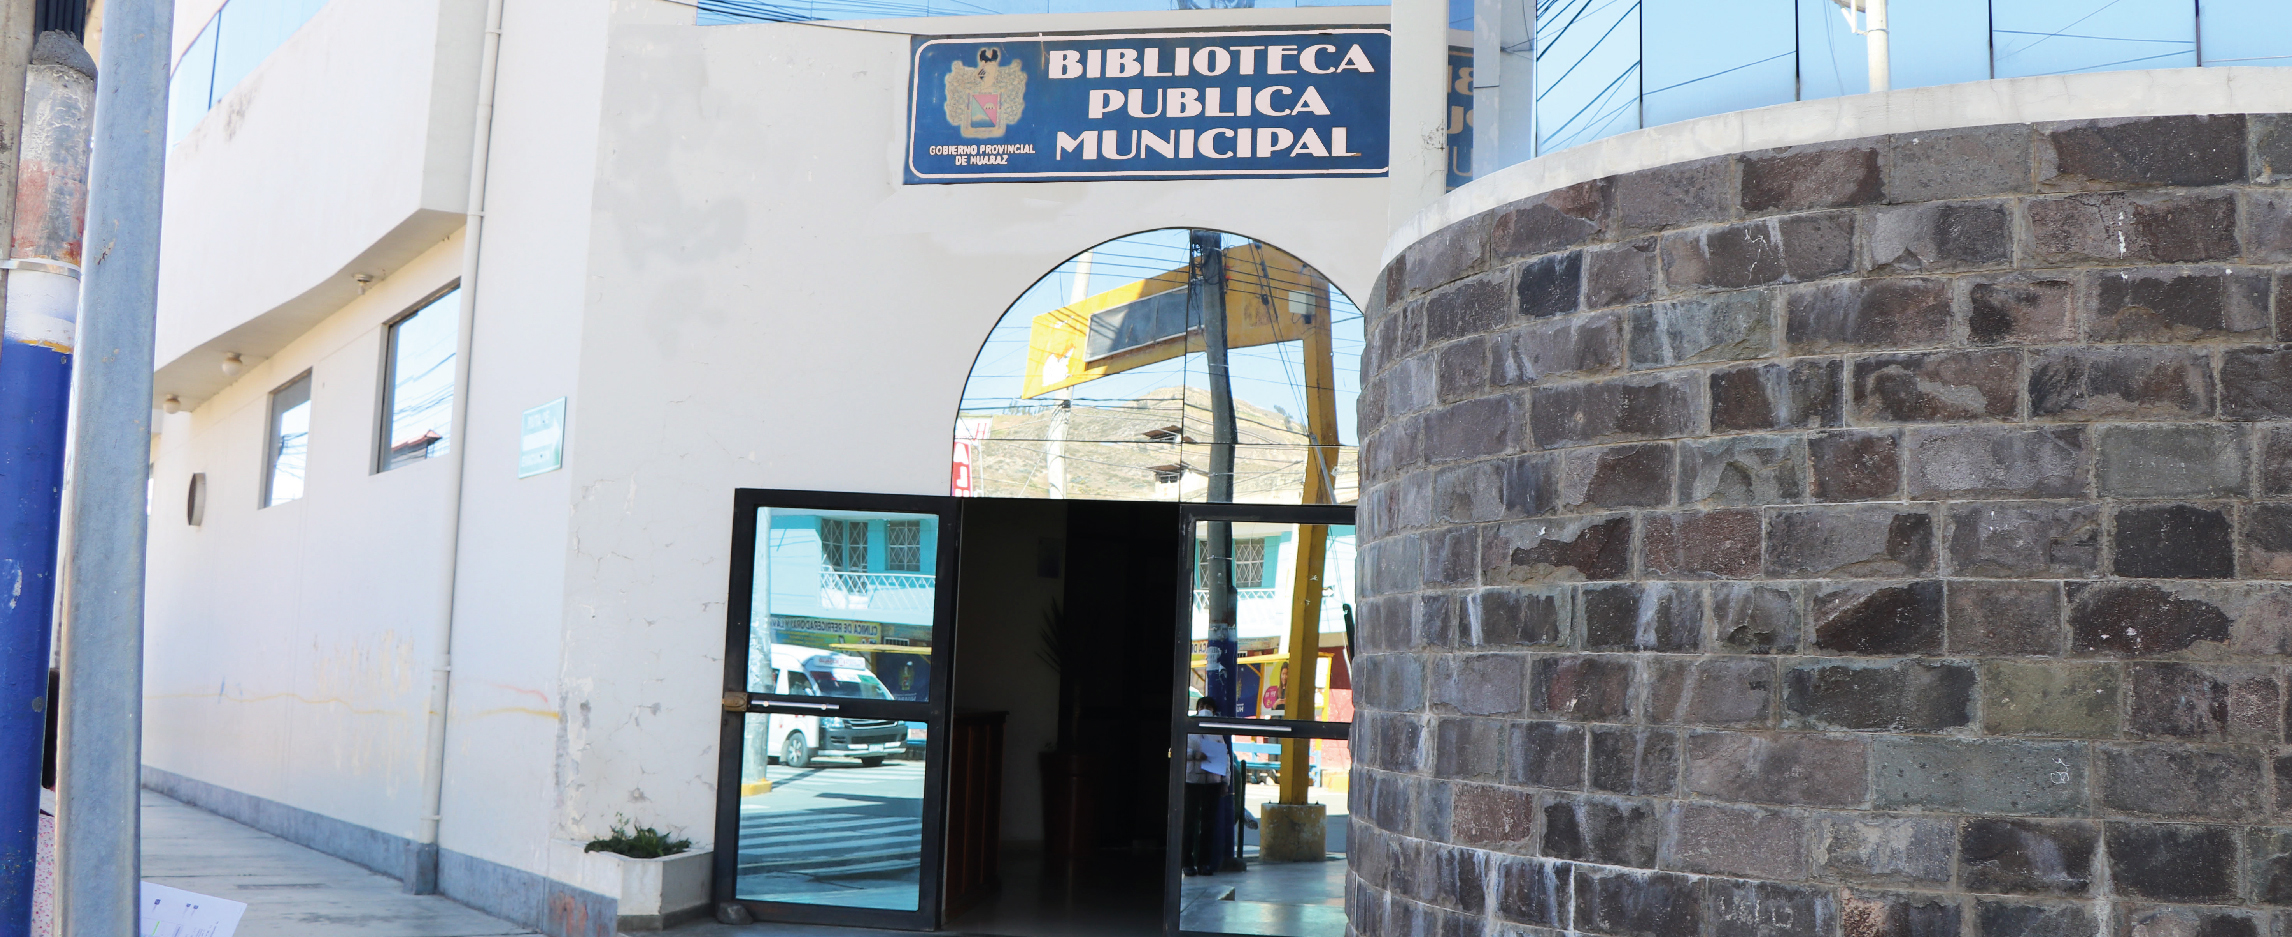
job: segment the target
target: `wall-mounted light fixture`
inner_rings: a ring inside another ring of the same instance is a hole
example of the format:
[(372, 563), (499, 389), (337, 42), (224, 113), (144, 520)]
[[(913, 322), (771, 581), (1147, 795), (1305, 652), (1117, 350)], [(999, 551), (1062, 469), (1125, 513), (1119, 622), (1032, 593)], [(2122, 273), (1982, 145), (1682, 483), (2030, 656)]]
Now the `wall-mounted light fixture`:
[(162, 405), (163, 411), (168, 414), (174, 414), (180, 412), (181, 406), (181, 402), (179, 396), (175, 394), (168, 394), (163, 398)]
[(229, 352), (224, 355), (223, 360), (220, 366), (222, 371), (226, 376), (235, 377), (243, 372), (245, 365), (239, 352)]

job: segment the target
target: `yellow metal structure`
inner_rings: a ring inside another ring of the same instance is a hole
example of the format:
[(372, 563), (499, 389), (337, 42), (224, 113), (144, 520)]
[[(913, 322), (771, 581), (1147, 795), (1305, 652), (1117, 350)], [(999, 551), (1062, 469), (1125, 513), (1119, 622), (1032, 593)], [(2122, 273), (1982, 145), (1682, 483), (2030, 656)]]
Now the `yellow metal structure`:
[[(1199, 325), (1150, 344), (1118, 350), (1094, 359), (1087, 356), (1093, 316), (1163, 293), (1186, 289), (1190, 270), (1181, 268), (1129, 283), (1034, 317), (1031, 324), (1028, 356), (1021, 397), (1029, 399), (1205, 348)], [(1299, 340), (1309, 332), (1308, 322), (1322, 321), (1325, 336), (1329, 307), (1329, 284), (1300, 260), (1276, 248), (1252, 242), (1224, 249), (1227, 283), (1225, 298), (1229, 327), (1229, 347), (1237, 348)]]
[[(1289, 662), (1285, 670), (1288, 719), (1317, 719), (1314, 705), (1328, 531), (1325, 525), (1300, 525), (1298, 534), (1289, 643)], [(1332, 330), (1328, 314), (1309, 316), (1303, 336), (1308, 430), (1311, 437), (1301, 503), (1323, 504), (1332, 502), (1338, 453)], [(1279, 803), (1306, 804), (1312, 739), (1284, 740)]]

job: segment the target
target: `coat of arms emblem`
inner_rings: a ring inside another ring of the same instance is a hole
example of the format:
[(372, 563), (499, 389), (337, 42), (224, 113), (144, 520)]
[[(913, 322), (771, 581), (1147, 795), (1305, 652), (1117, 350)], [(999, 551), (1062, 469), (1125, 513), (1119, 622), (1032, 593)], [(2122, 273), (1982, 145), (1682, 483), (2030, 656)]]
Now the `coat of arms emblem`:
[(977, 53), (975, 63), (954, 62), (945, 78), (945, 114), (948, 121), (966, 138), (998, 138), (1022, 116), (1027, 75), (1021, 65), (1001, 63), (1002, 51), (999, 47), (983, 47)]

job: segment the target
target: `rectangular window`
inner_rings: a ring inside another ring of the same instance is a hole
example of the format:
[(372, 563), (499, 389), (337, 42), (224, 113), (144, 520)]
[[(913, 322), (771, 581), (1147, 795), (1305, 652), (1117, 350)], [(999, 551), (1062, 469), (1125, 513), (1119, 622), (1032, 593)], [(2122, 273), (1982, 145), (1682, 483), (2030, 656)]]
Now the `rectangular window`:
[(1265, 588), (1266, 540), (1261, 539), (1235, 540), (1235, 589)]
[(863, 572), (868, 568), (868, 522), (864, 520), (844, 520), (824, 518), (820, 522), (820, 530), (823, 565), (838, 571)]
[(386, 471), (448, 453), (451, 424), (459, 308), (459, 288), (451, 289), (387, 325), (380, 443), (376, 471)]
[(303, 495), (311, 417), (311, 374), (305, 373), (272, 393), (267, 446), (265, 482), (262, 503), (266, 508), (298, 499)]
[(886, 536), (886, 570), (896, 572), (922, 572), (922, 524), (920, 520), (894, 520), (885, 522)]

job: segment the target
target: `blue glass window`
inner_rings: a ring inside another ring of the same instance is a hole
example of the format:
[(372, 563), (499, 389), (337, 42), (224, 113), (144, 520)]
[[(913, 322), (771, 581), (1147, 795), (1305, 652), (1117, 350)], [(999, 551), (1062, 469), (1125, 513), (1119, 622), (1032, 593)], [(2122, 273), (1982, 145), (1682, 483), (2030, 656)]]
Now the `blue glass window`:
[(1796, 99), (1796, 43), (1795, 6), (1792, 0), (1736, 0), (1730, 3), (1713, 3), (1708, 0), (1643, 0), (1644, 120), (1649, 126), (1691, 118), (1788, 102)]
[[(1915, 3), (1889, 4), (1891, 84), (1896, 88), (1920, 87), (1989, 79), (1989, 13), (1987, 0), (1921, 0)], [(1851, 24), (1835, 0), (1798, 0), (1800, 98), (1808, 100), (1868, 92), (1868, 37), (1852, 30), (1863, 23), (1859, 18)]]
[(2001, 78), (2117, 70), (2197, 66), (2194, 0), (1992, 0), (1992, 48), (1995, 77)]
[(171, 79), (170, 89), (168, 131), (170, 145), (187, 135), (211, 106), (214, 84), (217, 23), (211, 20), (177, 63)]
[(207, 24), (176, 66), (171, 81), (169, 107), (169, 140), (170, 146), (190, 132), (213, 107), (325, 5), (326, 0), (229, 0)]
[(2199, 0), (2202, 65), (2261, 65), (2292, 66), (2292, 21), (2287, 20), (2287, 10), (2283, 0)]
[(1632, 0), (1537, 0), (1534, 73), (1535, 79), (1537, 152), (1548, 152), (1639, 127), (1641, 4)]

